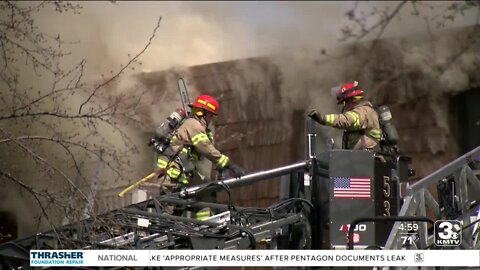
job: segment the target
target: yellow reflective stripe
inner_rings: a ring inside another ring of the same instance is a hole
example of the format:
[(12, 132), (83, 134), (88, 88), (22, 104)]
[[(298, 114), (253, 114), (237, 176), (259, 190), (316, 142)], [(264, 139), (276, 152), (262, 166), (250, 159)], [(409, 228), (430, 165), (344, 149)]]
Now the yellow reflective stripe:
[(200, 133), (192, 137), (192, 144), (195, 145), (203, 141), (208, 140), (209, 140), (207, 135), (204, 133)]
[(211, 211), (209, 210), (203, 210), (205, 211), (200, 211), (196, 213), (196, 219), (199, 220), (204, 220), (211, 216)]
[(157, 167), (161, 168), (163, 168), (161, 169), (166, 168), (167, 164), (167, 161), (165, 161), (161, 159), (157, 159)]
[(180, 174), (181, 173), (180, 170), (179, 170), (175, 168), (169, 168), (167, 171), (167, 175), (170, 176), (170, 177), (175, 179), (176, 177), (177, 179)]
[(171, 139), (171, 143), (176, 143), (178, 139), (177, 136), (174, 135)]
[(370, 130), (369, 133), (370, 136), (376, 139), (380, 139), (381, 137), (381, 130), (379, 129), (373, 128), (375, 129)]
[(330, 124), (331, 115), (325, 115), (325, 122), (326, 124)]
[(354, 119), (354, 125), (356, 125), (358, 121), (358, 126), (359, 124), (359, 118), (358, 114), (352, 111), (349, 111), (345, 113), (350, 116)]
[(205, 105), (210, 108), (214, 110), (215, 112), (216, 108), (216, 107), (212, 104), (206, 101), (207, 100), (197, 99), (197, 102), (203, 105)]
[(333, 114), (329, 114), (325, 115), (325, 121), (327, 125), (333, 125), (335, 120), (335, 115)]
[[(177, 178), (180, 174), (180, 170), (179, 170), (176, 168), (172, 167), (167, 170), (167, 175), (173, 178)], [(161, 159), (157, 159), (157, 167), (158, 167), (162, 169), (166, 168), (168, 163), (167, 162), (167, 161)]]
[(354, 119), (353, 125), (352, 123), (352, 127), (356, 128), (360, 128), (361, 127), (360, 122), (359, 116), (358, 113), (351, 111), (345, 113), (350, 116)]
[(181, 149), (181, 153), (188, 153), (188, 149), (184, 147), (184, 148)]
[(212, 109), (215, 110), (216, 110), (216, 107), (210, 103), (205, 104)]
[[(187, 178), (182, 174), (181, 176), (181, 170), (178, 169), (174, 167), (170, 167), (166, 172), (167, 175), (174, 180), (176, 180), (182, 183), (183, 184), (188, 184), (189, 182), (188, 178)], [(167, 161), (161, 159), (157, 159), (157, 167), (161, 168), (162, 169), (166, 168), (168, 164)]]
[(221, 168), (225, 167), (227, 164), (229, 160), (230, 159), (226, 156), (222, 154), (218, 161), (217, 162), (217, 166)]
[(189, 184), (189, 180), (187, 178), (183, 177), (178, 180), (178, 181), (183, 184), (185, 185)]
[(179, 169), (175, 168), (171, 168), (167, 170), (167, 174), (170, 178), (179, 182), (186, 185), (189, 183), (188, 177), (187, 179), (184, 174), (181, 174), (181, 172)]

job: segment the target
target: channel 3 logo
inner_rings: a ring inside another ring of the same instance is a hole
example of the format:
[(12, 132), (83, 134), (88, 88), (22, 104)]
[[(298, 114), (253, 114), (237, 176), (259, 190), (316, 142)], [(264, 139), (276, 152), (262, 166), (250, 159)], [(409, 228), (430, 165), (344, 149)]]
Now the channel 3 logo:
[(424, 261), (424, 254), (422, 253), (415, 253), (414, 256), (414, 262), (417, 263), (423, 263)]
[(452, 220), (437, 220), (434, 225), (434, 241), (435, 245), (440, 246), (459, 246), (462, 241), (462, 226), (460, 221)]

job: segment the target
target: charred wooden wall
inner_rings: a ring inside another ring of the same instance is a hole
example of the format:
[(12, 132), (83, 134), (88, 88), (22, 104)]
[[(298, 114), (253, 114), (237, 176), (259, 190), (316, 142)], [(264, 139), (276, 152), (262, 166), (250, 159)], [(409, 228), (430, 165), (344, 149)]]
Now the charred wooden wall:
[[(248, 172), (253, 172), (283, 166), (301, 159), (296, 153), (297, 144), (293, 143), (290, 128), (294, 121), (292, 112), (278, 110), (273, 112), (268, 108), (275, 108), (272, 104), (281, 102), (279, 74), (274, 65), (262, 58), (242, 60), (240, 69), (235, 61), (192, 67), (190, 73), (195, 88), (219, 98), (220, 104), (220, 112), (215, 122), (215, 139), (217, 148), (230, 157), (232, 161), (240, 165)], [(279, 184), (279, 178), (273, 180), (263, 181), (248, 186), (237, 188), (232, 193), (232, 200), (239, 205), (248, 206), (269, 206), (278, 200)], [(227, 192), (220, 192), (217, 196), (218, 202), (227, 202)], [(252, 69), (265, 74), (257, 74), (249, 77), (244, 71)]]
[[(341, 62), (342, 57), (332, 58), (325, 58), (317, 64), (308, 67), (313, 74), (325, 74), (335, 65), (342, 65), (347, 67), (327, 78), (311, 77), (298, 72), (298, 76), (305, 76), (301, 85), (308, 86), (312, 83), (317, 84), (311, 89), (331, 88), (330, 81), (359, 80), (367, 92), (367, 96), (376, 103), (389, 105), (394, 117), (393, 121), (400, 135), (400, 149), (402, 153), (413, 158), (413, 168), (417, 171), (416, 180), (427, 175), (457, 157), (459, 153), (455, 111), (450, 101), (454, 95), (463, 90), (448, 91), (450, 86), (445, 84), (439, 85), (436, 77), (415, 62), (416, 56), (411, 56), (412, 52), (420, 49), (430, 53), (426, 48), (432, 44), (446, 43), (454, 47), (459, 45), (454, 42), (462, 42), (469, 29), (447, 33), (445, 37), (438, 37), (435, 41), (418, 38), (380, 41), (371, 53), (368, 45), (353, 45), (342, 50), (348, 57), (348, 61)], [(276, 105), (285, 101), (284, 71), (273, 58), (262, 57), (195, 66), (181, 70), (149, 74), (151, 86), (155, 81), (163, 84), (155, 89), (161, 94), (161, 88), (177, 88), (172, 82), (180, 76), (186, 77), (189, 84), (194, 90), (191, 96), (201, 93), (211, 94), (220, 100), (220, 113), (215, 123), (215, 138), (217, 147), (249, 172), (267, 169), (289, 164), (304, 158), (304, 119), (307, 108), (290, 108)], [(278, 200), (279, 181), (265, 181), (237, 189), (232, 194), (234, 203), (246, 206), (267, 206)], [(366, 56), (370, 58), (359, 77), (351, 65), (362, 63)], [(225, 192), (217, 194), (218, 201), (225, 202), (227, 198)], [(294, 97), (302, 100), (312, 96), (306, 93)], [(169, 80), (155, 80), (155, 76), (170, 77)], [(441, 56), (447, 58), (454, 57), (455, 51), (446, 51), (452, 55)], [(467, 76), (472, 76), (469, 65), (465, 70)], [(470, 83), (478, 82), (480, 78), (472, 77)], [(329, 95), (321, 98), (328, 101)]]

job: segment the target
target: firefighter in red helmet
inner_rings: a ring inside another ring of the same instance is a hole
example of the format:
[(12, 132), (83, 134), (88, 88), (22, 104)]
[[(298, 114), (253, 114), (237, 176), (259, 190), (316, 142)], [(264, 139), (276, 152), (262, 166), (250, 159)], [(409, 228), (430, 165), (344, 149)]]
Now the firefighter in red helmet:
[[(201, 94), (189, 105), (192, 109), (192, 116), (185, 119), (175, 132), (171, 140), (169, 148), (165, 155), (160, 155), (157, 160), (157, 167), (161, 169), (166, 169), (166, 173), (162, 182), (168, 185), (177, 183), (182, 185), (195, 184), (204, 179), (199, 173), (197, 169), (198, 161), (204, 158), (206, 158), (216, 165), (218, 171), (228, 170), (233, 177), (241, 177), (244, 173), (243, 169), (235, 164), (225, 155), (215, 148), (213, 144), (213, 136), (209, 128), (212, 119), (217, 115), (219, 108), (219, 104), (216, 99), (208, 95)], [(201, 220), (210, 217), (210, 209), (204, 209), (196, 213), (196, 218)], [(172, 163), (172, 157), (173, 153), (177, 156)], [(213, 198), (208, 198), (205, 200), (210, 200)]]
[(323, 115), (315, 110), (310, 111), (308, 115), (315, 121), (322, 125), (330, 126), (344, 130), (342, 144), (344, 149), (365, 150), (376, 150), (382, 135), (380, 127), (378, 115), (371, 103), (363, 99), (364, 91), (359, 88), (357, 81), (342, 84), (338, 89), (333, 89), (332, 93), (336, 97), (338, 104), (343, 104), (343, 109), (341, 114), (327, 114)]

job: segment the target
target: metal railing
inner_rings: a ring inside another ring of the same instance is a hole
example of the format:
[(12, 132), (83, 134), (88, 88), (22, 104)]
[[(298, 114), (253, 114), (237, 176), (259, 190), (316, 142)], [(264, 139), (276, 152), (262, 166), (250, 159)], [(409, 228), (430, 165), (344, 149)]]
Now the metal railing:
[[(420, 180), (407, 188), (406, 196), (398, 216), (411, 216), (426, 217), (427, 213), (434, 216), (436, 221), (444, 218), (444, 216), (438, 202), (427, 188), (438, 185), (442, 181), (449, 181), (446, 179), (454, 179), (455, 187), (452, 193), (452, 201), (454, 202), (459, 213), (456, 219), (462, 222), (463, 226), (462, 235), (463, 240), (460, 249), (480, 249), (480, 241), (476, 241), (478, 233), (477, 227), (471, 222), (471, 217), (476, 215), (473, 211), (479, 200), (480, 202), (480, 181), (475, 175), (474, 171), (469, 167), (470, 163), (480, 156), (480, 146), (479, 146)], [(426, 221), (419, 225), (419, 239), (416, 245), (409, 246), (408, 249), (427, 249), (433, 247), (433, 233), (429, 232)], [(385, 249), (401, 249), (406, 247), (402, 245), (400, 227), (402, 222), (395, 222), (395, 223), (385, 245)], [(477, 218), (472, 222), (478, 222)]]
[(264, 171), (257, 172), (253, 173), (237, 178), (232, 178), (205, 184), (189, 187), (182, 190), (179, 194), (182, 198), (195, 196), (198, 192), (206, 190), (211, 191), (209, 192), (220, 190), (222, 185), (227, 185), (231, 188), (247, 185), (258, 181), (265, 180), (292, 173), (293, 172), (308, 168), (309, 164), (309, 161), (301, 161), (296, 163), (285, 166)]

